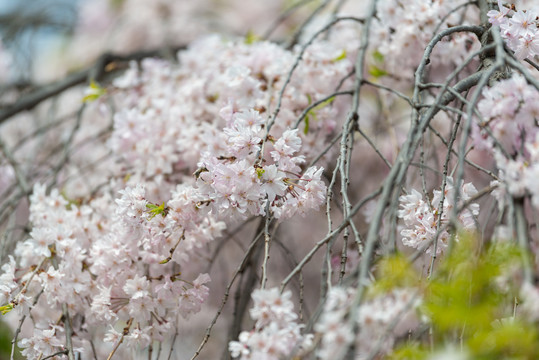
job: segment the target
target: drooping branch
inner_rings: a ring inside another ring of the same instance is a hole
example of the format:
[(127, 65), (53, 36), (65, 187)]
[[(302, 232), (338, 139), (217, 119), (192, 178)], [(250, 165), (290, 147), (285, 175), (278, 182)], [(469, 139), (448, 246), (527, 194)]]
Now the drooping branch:
[(139, 51), (129, 54), (121, 55), (123, 54), (106, 53), (100, 56), (93, 65), (83, 70), (75, 72), (58, 81), (39, 87), (29, 93), (22, 96), (13, 104), (7, 106), (0, 110), (0, 124), (17, 114), (24, 111), (29, 111), (42, 102), (48, 99), (58, 95), (71, 88), (91, 80), (97, 81), (102, 79), (104, 75), (113, 71), (115, 67), (110, 65), (117, 63), (124, 63), (132, 60), (137, 61), (150, 57), (167, 57), (185, 48), (185, 46), (177, 46), (173, 47), (157, 49), (153, 50)]

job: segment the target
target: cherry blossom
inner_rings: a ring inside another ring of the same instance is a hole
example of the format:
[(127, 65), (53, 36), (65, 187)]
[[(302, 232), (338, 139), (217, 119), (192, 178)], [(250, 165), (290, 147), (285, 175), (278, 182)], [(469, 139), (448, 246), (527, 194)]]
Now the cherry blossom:
[(303, 348), (307, 348), (312, 342), (312, 335), (302, 335), (302, 325), (296, 323), (297, 315), (293, 310), (294, 306), (291, 300), (291, 292), (289, 291), (280, 294), (277, 288), (267, 289), (268, 290), (261, 289), (255, 290), (252, 294), (254, 304), (250, 311), (251, 318), (256, 321), (254, 330), (250, 332), (244, 331), (239, 335), (239, 341), (231, 341), (229, 344), (229, 350), (233, 358), (248, 359), (259, 359), (276, 360), (284, 356), (289, 356), (293, 350), (299, 351)]
[[(329, 1), (319, 2), (255, 2), (203, 0), (199, 2), (160, 0), (95, 1), (81, 3), (80, 19), (66, 43), (59, 67), (50, 76), (80, 67), (109, 48), (113, 53), (103, 66), (77, 75), (94, 79), (25, 109), (14, 121), (2, 118), (0, 188), (5, 200), (1, 215), (4, 233), (14, 247), (0, 270), (0, 308), (16, 332), (21, 350), (26, 359), (40, 359), (58, 353), (57, 358), (114, 358), (166, 357), (165, 351), (188, 356), (225, 345), (232, 357), (243, 359), (321, 358), (338, 360), (350, 354), (357, 359), (384, 357), (408, 342), (422, 321), (423, 284), (430, 284), (437, 266), (416, 286), (376, 287), (378, 259), (394, 252), (414, 253), (411, 266), (438, 265), (449, 254), (451, 239), (462, 243), (462, 231), (480, 231), (485, 244), (518, 240), (522, 249), (522, 276), (528, 280), (520, 287), (521, 313), (512, 315), (537, 322), (537, 290), (532, 284), (537, 243), (533, 213), (539, 208), (539, 98), (533, 69), (539, 50), (538, 10), (527, 2), (497, 2), (498, 9), (489, 11), (468, 1), (382, 0), (372, 3), (372, 15), (364, 2)], [(34, 88), (48, 90), (32, 80), (32, 89), (6, 84), (0, 117)], [(426, 358), (467, 357), (449, 345), (443, 350), (429, 348)], [(501, 45), (487, 32), (499, 32), (507, 45), (486, 53), (486, 44)], [(220, 332), (232, 320), (237, 331), (231, 341)], [(261, 35), (272, 19), (279, 20), (273, 36)], [(197, 351), (195, 337), (206, 328), (206, 335)], [(0, 70), (6, 69), (4, 48), (0, 46)], [(47, 60), (42, 60), (36, 73), (47, 73)], [(263, 20), (249, 15), (263, 12)], [(281, 289), (265, 285), (281, 282)]]
[[(403, 195), (399, 198), (400, 202), (401, 208), (398, 212), (398, 217), (404, 220), (405, 228), (401, 230), (402, 240), (402, 244), (415, 248), (421, 248), (427, 245), (427, 253), (433, 252), (433, 243), (437, 240), (436, 252), (440, 253), (447, 247), (450, 234), (443, 226), (447, 225), (454, 206), (459, 206), (466, 201), (470, 200), (477, 192), (476, 188), (470, 183), (462, 184), (461, 197), (458, 204), (453, 204), (454, 190), (452, 177), (447, 177), (447, 181), (443, 194), (441, 190), (434, 190), (430, 204), (423, 199), (423, 195), (414, 188), (409, 195)], [(472, 203), (457, 216), (463, 229), (471, 230), (475, 228), (476, 218), (479, 214), (479, 205), (476, 203)], [(441, 201), (443, 196), (443, 203), (442, 208), (439, 208)]]

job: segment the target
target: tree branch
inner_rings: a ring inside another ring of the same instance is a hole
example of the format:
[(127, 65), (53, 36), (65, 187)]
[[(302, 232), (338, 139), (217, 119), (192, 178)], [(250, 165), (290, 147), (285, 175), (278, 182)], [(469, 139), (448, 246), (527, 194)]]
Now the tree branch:
[(143, 51), (139, 51), (125, 55), (109, 53), (104, 54), (98, 58), (95, 64), (86, 69), (70, 74), (63, 79), (54, 82), (36, 89), (28, 94), (21, 97), (15, 103), (5, 107), (0, 112), (0, 124), (4, 122), (11, 117), (23, 111), (27, 111), (32, 109), (43, 101), (60, 94), (66, 90), (83, 83), (91, 79), (98, 80), (102, 78), (106, 73), (111, 72), (107, 68), (108, 65), (116, 62), (127, 62), (132, 60), (139, 61), (148, 57), (162, 56), (167, 53), (174, 53), (187, 47), (185, 46), (177, 46), (169, 49), (165, 48)]

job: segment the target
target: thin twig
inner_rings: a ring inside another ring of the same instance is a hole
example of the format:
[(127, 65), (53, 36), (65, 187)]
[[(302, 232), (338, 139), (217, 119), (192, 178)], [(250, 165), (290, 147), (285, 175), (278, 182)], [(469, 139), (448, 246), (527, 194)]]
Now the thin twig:
[(260, 231), (255, 238), (251, 243), (244, 256), (233, 275), (231, 280), (228, 284), (222, 299), (221, 304), (210, 324), (207, 328), (203, 339), (200, 345), (191, 358), (191, 360), (195, 359), (199, 356), (201, 351), (208, 341), (210, 337), (213, 327), (217, 321), (220, 316), (227, 301), (232, 287), (236, 279), (246, 266), (251, 254), (262, 237), (263, 235), (263, 231)]
[(45, 360), (53, 358), (57, 356), (64, 355), (68, 355), (68, 351), (66, 350), (62, 350), (64, 351), (60, 351), (51, 355), (47, 356), (43, 358), (41, 358), (41, 360)]
[(114, 347), (111, 352), (108, 356), (106, 360), (111, 360), (111, 359), (123, 341), (125, 336), (129, 335), (129, 331), (133, 321), (133, 318), (130, 318), (127, 323), (123, 330), (122, 334), (119, 340)]

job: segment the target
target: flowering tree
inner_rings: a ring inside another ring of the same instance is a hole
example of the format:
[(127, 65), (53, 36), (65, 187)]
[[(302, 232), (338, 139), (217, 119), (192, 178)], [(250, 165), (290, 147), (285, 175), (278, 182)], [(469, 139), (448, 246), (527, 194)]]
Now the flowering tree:
[[(539, 17), (535, 2), (417, 0), (261, 2), (257, 4), (177, 1), (83, 1), (78, 22), (62, 52), (44, 58), (27, 85), (2, 77), (0, 151), (1, 241), (0, 308), (14, 332), (9, 357), (29, 359), (191, 359), (200, 358), (293, 359), (418, 359), (537, 358), (539, 354), (539, 303), (536, 212), (539, 205)], [(0, 48), (0, 65), (8, 69), (10, 54)], [(45, 86), (34, 82), (53, 77)], [(221, 5), (213, 15), (207, 9)]]

